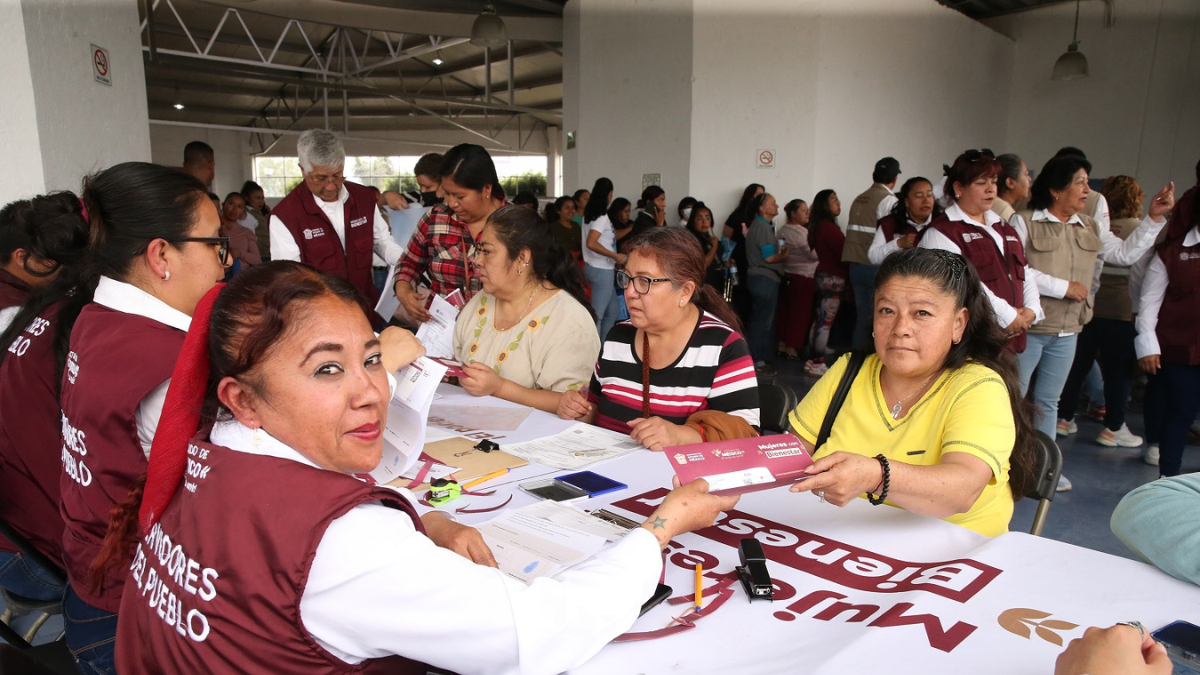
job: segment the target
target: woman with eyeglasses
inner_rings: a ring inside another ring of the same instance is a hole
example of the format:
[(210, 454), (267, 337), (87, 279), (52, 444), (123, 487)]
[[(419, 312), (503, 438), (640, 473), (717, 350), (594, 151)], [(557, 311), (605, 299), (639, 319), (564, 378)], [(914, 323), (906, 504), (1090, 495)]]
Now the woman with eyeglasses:
[(551, 233), (551, 226), (529, 209), (509, 205), (492, 214), (480, 235), (473, 261), (474, 274), (481, 279), (482, 288), (459, 313), (454, 332), (454, 355), (465, 364), (459, 383), (470, 395), (496, 397), (555, 413), (563, 391), (585, 387), (601, 345), (583, 287), (582, 271)]
[(682, 228), (654, 228), (635, 237), (626, 244), (628, 260), (616, 278), (629, 307), (630, 318), (614, 326), (605, 340), (587, 392), (569, 390), (561, 397), (557, 412), (563, 419), (576, 419), (626, 433), (649, 450), (710, 440), (716, 427), (693, 416), (701, 411), (726, 416), (717, 426), (734, 429), (727, 438), (753, 435), (750, 425), (760, 424), (757, 382), (747, 343), (740, 333), (738, 319), (714, 288), (705, 284), (705, 257), (694, 235)]
[(113, 643), (126, 570), (99, 570), (92, 566), (105, 539), (112, 507), (126, 498), (145, 470), (174, 365), (197, 303), (205, 293), (223, 278), (229, 261), (228, 238), (218, 236), (221, 219), (203, 184), (189, 175), (149, 163), (131, 162), (112, 167), (85, 180), (82, 199), (90, 224), (90, 247), (83, 265), (91, 274), (72, 286), (58, 284), (46, 307), (62, 303), (69, 309), (90, 296), (71, 326), (70, 315), (58, 315), (58, 324), (71, 330), (62, 354), (61, 408), (61, 511), (65, 524), (63, 559), (70, 585), (64, 602), (66, 642), (77, 660), (102, 673), (113, 672)]

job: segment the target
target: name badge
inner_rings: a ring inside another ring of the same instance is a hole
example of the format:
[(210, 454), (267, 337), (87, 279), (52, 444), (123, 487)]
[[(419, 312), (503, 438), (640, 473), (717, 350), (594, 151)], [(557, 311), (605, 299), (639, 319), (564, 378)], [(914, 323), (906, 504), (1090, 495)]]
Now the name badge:
[(368, 222), (368, 218), (365, 216), (359, 218), (351, 220), (350, 223), (350, 227), (353, 228), (360, 226)]
[(316, 228), (312, 229), (307, 229), (303, 230), (303, 234), (306, 240), (311, 240), (317, 238), (322, 237), (326, 235), (324, 228)]

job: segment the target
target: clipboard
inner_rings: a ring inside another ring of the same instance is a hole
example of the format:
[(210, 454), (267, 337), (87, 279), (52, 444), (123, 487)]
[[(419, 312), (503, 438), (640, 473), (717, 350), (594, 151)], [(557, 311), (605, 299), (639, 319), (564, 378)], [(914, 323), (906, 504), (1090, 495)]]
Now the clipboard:
[[(443, 464), (460, 467), (460, 470), (454, 473), (454, 478), (461, 483), (505, 469), (513, 469), (529, 465), (528, 461), (499, 450), (484, 453), (473, 448), (479, 441), (462, 437), (453, 437), (424, 445), (424, 454)], [(418, 486), (404, 486), (416, 491), (425, 487), (428, 483), (424, 483)]]

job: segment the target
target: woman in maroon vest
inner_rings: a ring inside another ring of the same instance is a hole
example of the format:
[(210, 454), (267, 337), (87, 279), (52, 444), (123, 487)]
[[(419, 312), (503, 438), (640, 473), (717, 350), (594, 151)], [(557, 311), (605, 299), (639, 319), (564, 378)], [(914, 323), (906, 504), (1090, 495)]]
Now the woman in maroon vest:
[(1010, 349), (1018, 353), (1024, 350), (1026, 333), (1031, 325), (1044, 317), (1034, 278), (1037, 273), (1028, 267), (1022, 242), (1016, 230), (990, 209), (996, 197), (998, 177), (1001, 171), (1000, 163), (986, 151), (970, 150), (958, 156), (946, 174), (947, 196), (952, 203), (941, 216), (934, 219), (921, 236), (918, 246), (946, 250), (963, 255), (975, 266), (998, 323), (1010, 336)]
[(888, 214), (879, 220), (877, 229), (867, 255), (872, 265), (879, 266), (888, 255), (903, 249), (916, 247), (918, 239), (926, 227), (943, 212), (937, 204), (932, 183), (926, 178), (918, 176), (907, 180), (897, 194), (897, 202)]
[(169, 378), (197, 301), (223, 277), (228, 259), (228, 240), (219, 236), (220, 218), (203, 185), (189, 175), (152, 164), (134, 162), (116, 165), (86, 180), (82, 198), (90, 217), (92, 247), (86, 263), (97, 275), (92, 302), (81, 310), (71, 332), (61, 387), (61, 513), (64, 519), (63, 556), (70, 586), (63, 606), (67, 643), (78, 660), (98, 672), (112, 672), (117, 611), (126, 576), (120, 571), (99, 569), (94, 563), (104, 540), (112, 507), (126, 498), (138, 477), (145, 471), (147, 454), (156, 428)]
[[(63, 298), (77, 288), (85, 267), (80, 264), (88, 243), (88, 225), (83, 216), (81, 202), (70, 192), (58, 192), (26, 200), (20, 223), (25, 233), (21, 249), (22, 267), (39, 288), (35, 288), (24, 304), (13, 307), (14, 319), (0, 335), (0, 439), (0, 518), (57, 567), (63, 567), (62, 545), (63, 525), (59, 510), (59, 479), (61, 472), (60, 408), (58, 394), (71, 324), (91, 292), (81, 288), (69, 301)], [(61, 600), (65, 588), (59, 577), (18, 552), (16, 545), (0, 536), (0, 588), (34, 600)]]
[(45, 222), (46, 213), (34, 214), (35, 210), (46, 207), (48, 200), (76, 202), (74, 195), (64, 192), (11, 202), (0, 211), (0, 332), (5, 331), (32, 290), (44, 286), (50, 282), (60, 267), (55, 259), (45, 257), (47, 250), (55, 248), (63, 236), (70, 237), (71, 228), (63, 229), (61, 223)]
[[(1160, 476), (1174, 476), (1180, 473), (1182, 456), (1200, 399), (1200, 268), (1200, 208), (1191, 211), (1190, 226), (1182, 238), (1169, 239), (1159, 247), (1144, 276), (1135, 323), (1136, 330), (1135, 347), (1140, 364), (1145, 373), (1158, 374), (1165, 391), (1163, 398), (1167, 404), (1160, 439)], [(1160, 194), (1154, 199), (1167, 199)]]
[[(579, 665), (634, 622), (640, 605), (653, 592), (661, 569), (661, 550), (673, 535), (710, 524), (720, 509), (730, 508), (737, 499), (706, 495), (702, 483), (674, 490), (645, 524), (587, 562), (529, 587), (438, 545), (479, 536), (432, 511), (419, 519), (405, 492), (367, 485), (351, 475), (372, 469), (380, 460), (389, 393), (388, 372), (415, 358), (421, 350), (410, 335), (392, 328), (377, 339), (347, 283), (294, 263), (277, 261), (252, 268), (203, 300), (178, 362), (139, 507), (134, 499), (114, 513), (110, 562), (129, 575), (118, 635), (118, 662), (125, 673), (324, 673), (425, 672), (422, 662), (459, 672), (560, 672)], [(132, 566), (120, 559), (132, 550)]]

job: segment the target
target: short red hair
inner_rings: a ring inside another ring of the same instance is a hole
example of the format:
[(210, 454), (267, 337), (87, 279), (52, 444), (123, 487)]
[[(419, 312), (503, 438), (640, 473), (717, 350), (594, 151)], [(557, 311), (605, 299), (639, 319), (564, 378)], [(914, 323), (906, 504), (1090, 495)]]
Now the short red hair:
[(1001, 172), (1001, 164), (992, 154), (978, 150), (968, 150), (958, 156), (946, 174), (947, 188), (946, 193), (949, 199), (957, 201), (957, 196), (954, 189), (955, 183), (965, 187), (981, 179), (998, 178)]

